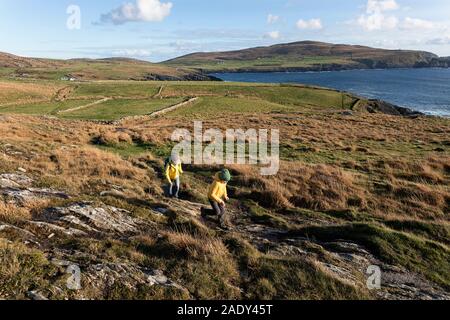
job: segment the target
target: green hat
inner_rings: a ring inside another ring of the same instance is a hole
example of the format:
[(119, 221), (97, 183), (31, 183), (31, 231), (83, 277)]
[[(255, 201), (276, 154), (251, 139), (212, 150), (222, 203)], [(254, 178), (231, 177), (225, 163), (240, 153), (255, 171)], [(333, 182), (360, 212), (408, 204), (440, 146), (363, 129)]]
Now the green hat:
[(224, 169), (219, 173), (219, 178), (223, 181), (229, 182), (231, 179), (231, 175), (229, 171), (230, 170)]

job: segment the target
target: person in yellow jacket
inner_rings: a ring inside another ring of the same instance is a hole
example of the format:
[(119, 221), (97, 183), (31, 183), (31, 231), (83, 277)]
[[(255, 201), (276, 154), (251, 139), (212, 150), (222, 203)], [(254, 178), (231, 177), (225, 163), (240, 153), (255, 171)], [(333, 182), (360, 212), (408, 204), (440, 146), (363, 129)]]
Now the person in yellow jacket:
[(227, 189), (227, 185), (230, 180), (231, 182), (231, 175), (229, 170), (225, 169), (216, 174), (214, 180), (213, 184), (209, 187), (208, 197), (211, 205), (215, 213), (219, 218), (222, 227), (226, 227), (226, 207), (225, 202), (229, 200)]
[(169, 191), (168, 193), (170, 197), (178, 198), (180, 190), (180, 178), (183, 173), (182, 165), (181, 160), (178, 155), (173, 155), (166, 160), (165, 167), (165, 176), (169, 184)]

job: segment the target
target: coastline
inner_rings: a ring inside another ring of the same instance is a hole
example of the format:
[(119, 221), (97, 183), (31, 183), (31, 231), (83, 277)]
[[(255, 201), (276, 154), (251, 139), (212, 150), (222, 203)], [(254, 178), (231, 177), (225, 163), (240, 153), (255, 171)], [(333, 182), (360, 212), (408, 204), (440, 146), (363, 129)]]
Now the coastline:
[[(432, 67), (428, 68), (399, 68), (357, 69), (330, 71), (284, 72), (280, 71), (268, 72), (226, 72), (222, 73), (216, 72), (208, 74), (227, 82), (267, 83), (278, 84), (295, 84), (313, 87), (319, 87), (348, 93), (366, 100), (379, 100), (402, 109), (409, 109), (408, 114), (419, 113), (424, 116), (439, 117), (450, 119), (450, 102), (442, 91), (446, 90), (446, 81), (449, 76), (447, 72), (450, 68)], [(443, 75), (440, 83), (430, 84), (426, 76), (416, 72), (420, 70), (428, 70), (444, 71)], [(411, 78), (409, 74), (399, 73), (398, 75), (395, 71), (413, 72)], [(347, 77), (345, 72), (357, 72), (353, 74)], [(416, 84), (412, 88), (411, 83)]]
[(362, 65), (345, 65), (333, 64), (329, 65), (325, 64), (323, 65), (315, 65), (307, 67), (285, 67), (262, 69), (264, 68), (245, 68), (233, 69), (227, 68), (223, 69), (213, 70), (198, 68), (194, 68), (202, 73), (209, 75), (220, 73), (291, 73), (298, 72), (298, 73), (321, 72), (329, 72), (352, 71), (386, 70), (416, 69), (450, 69), (450, 64), (443, 66), (424, 66), (420, 65), (400, 66), (394, 66), (384, 67), (379, 65), (372, 67), (365, 67)]

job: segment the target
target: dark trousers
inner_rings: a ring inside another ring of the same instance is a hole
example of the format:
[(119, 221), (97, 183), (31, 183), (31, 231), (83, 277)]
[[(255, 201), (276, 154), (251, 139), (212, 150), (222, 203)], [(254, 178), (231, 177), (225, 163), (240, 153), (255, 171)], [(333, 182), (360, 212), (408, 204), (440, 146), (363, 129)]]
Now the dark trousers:
[(168, 192), (169, 190), (169, 195), (170, 197), (174, 197), (178, 198), (179, 197), (180, 185), (180, 177), (177, 177), (172, 183), (172, 185), (169, 185)]
[(217, 201), (210, 200), (210, 203), (216, 215), (218, 215), (221, 219), (226, 213), (226, 211), (225, 206), (222, 205), (216, 202)]

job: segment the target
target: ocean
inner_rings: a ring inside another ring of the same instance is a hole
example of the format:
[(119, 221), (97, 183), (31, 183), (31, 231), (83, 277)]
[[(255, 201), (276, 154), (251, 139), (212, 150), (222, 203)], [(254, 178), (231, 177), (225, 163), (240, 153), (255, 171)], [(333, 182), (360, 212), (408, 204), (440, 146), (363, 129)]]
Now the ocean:
[(314, 85), (346, 91), (364, 97), (374, 99), (381, 99), (394, 104), (422, 112), (429, 115), (436, 115), (450, 117), (450, 69), (439, 69), (404, 69), (339, 71), (325, 72), (293, 72), (261, 73), (217, 73), (211, 74), (225, 81), (242, 82), (281, 83), (298, 83)]

